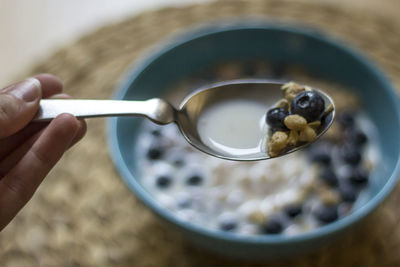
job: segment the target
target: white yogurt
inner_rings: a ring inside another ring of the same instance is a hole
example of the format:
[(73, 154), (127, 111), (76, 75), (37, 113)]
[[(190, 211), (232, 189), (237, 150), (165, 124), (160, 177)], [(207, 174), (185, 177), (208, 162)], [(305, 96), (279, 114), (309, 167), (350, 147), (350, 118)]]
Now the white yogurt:
[[(277, 159), (245, 162), (223, 160), (200, 152), (186, 142), (176, 126), (172, 124), (161, 127), (155, 126), (149, 122), (145, 122), (136, 141), (134, 158), (142, 185), (160, 205), (182, 220), (211, 229), (217, 229), (243, 235), (277, 234), (276, 230), (270, 231), (267, 226), (272, 221), (281, 225), (281, 233), (285, 235), (294, 235), (312, 230), (326, 223), (319, 218), (317, 211), (324, 206), (321, 192), (339, 193), (340, 187), (326, 184), (322, 176), (325, 165), (311, 160), (312, 151), (302, 150)], [(265, 121), (265, 115), (272, 103), (258, 103), (254, 101), (237, 100), (213, 106), (202, 115), (198, 123), (198, 131), (203, 143), (221, 154), (247, 155), (253, 153), (265, 153), (265, 141), (268, 131)], [(375, 142), (376, 130), (371, 122), (371, 127), (361, 122), (358, 114), (355, 123), (368, 137), (368, 141), (361, 150), (363, 160), (358, 166), (371, 171), (380, 161), (379, 148)], [(334, 138), (329, 141), (331, 166), (338, 179), (339, 186), (349, 182), (346, 169), (348, 165), (343, 160), (338, 152), (343, 143)], [(344, 217), (353, 210), (353, 203), (341, 199), (337, 206), (338, 218)], [(366, 190), (357, 186), (357, 199), (354, 205), (356, 209), (365, 203)], [(341, 103), (355, 103), (345, 101), (349, 95), (338, 93), (337, 97), (334, 90), (331, 95)], [(161, 156), (154, 158), (150, 157), (148, 151), (158, 147)], [(183, 83), (181, 92), (185, 92), (184, 88), (189, 88), (190, 84)], [(169, 178), (168, 183), (159, 183), (161, 178)], [(332, 85), (322, 83), (320, 88), (328, 88)], [(195, 175), (201, 182), (190, 182)], [(369, 183), (376, 183), (372, 174)], [(351, 104), (344, 104), (342, 106), (351, 108)], [(296, 215), (296, 205), (301, 209)], [(328, 142), (326, 138), (316, 142)], [(154, 134), (154, 130), (158, 130), (158, 134)]]
[(260, 103), (248, 100), (234, 100), (222, 103), (211, 107), (204, 112), (199, 118), (197, 126), (200, 137), (204, 144), (216, 151), (229, 155), (242, 156), (256, 154), (263, 151), (263, 146), (268, 130), (265, 122), (265, 118), (268, 107)]
[[(155, 126), (149, 122), (145, 122), (137, 141), (135, 159), (139, 167), (139, 175), (144, 188), (164, 207), (181, 219), (207, 228), (224, 230), (244, 235), (252, 235), (265, 234), (263, 226), (269, 219), (278, 217), (283, 227), (282, 234), (293, 235), (308, 231), (323, 225), (315, 216), (315, 211), (322, 203), (320, 196), (312, 188), (319, 184), (322, 165), (310, 162), (306, 151), (299, 151), (280, 158), (262, 161), (240, 162), (219, 159), (200, 152), (187, 143), (175, 125), (171, 124), (156, 129), (163, 130), (159, 136), (155, 136), (151, 133)], [(363, 161), (360, 165), (374, 167), (379, 160), (379, 152), (372, 138), (365, 146), (363, 150)], [(339, 160), (339, 154), (334, 152), (340, 147), (337, 143), (331, 153), (332, 160), (331, 164), (340, 181), (345, 181), (346, 171), (340, 169), (350, 167)], [(155, 160), (147, 158), (147, 151), (152, 146), (150, 140), (162, 148), (163, 152), (162, 158)], [(302, 213), (294, 218), (289, 218), (285, 213), (288, 206), (301, 203)], [(341, 202), (338, 207), (339, 217), (343, 217), (351, 211), (352, 203)], [(168, 186), (157, 186), (157, 179), (162, 176), (170, 177), (171, 181)], [(187, 182), (193, 174), (201, 176), (202, 182), (194, 185)], [(356, 203), (356, 208), (365, 203), (362, 189)], [(370, 133), (361, 124), (360, 129), (370, 136), (374, 136), (375, 128), (370, 128)], [(229, 223), (234, 223), (234, 229), (230, 229)], [(223, 229), (224, 221), (227, 222), (228, 227)], [(176, 164), (177, 159), (183, 160), (181, 164)], [(336, 192), (338, 188), (331, 188), (332, 192)]]

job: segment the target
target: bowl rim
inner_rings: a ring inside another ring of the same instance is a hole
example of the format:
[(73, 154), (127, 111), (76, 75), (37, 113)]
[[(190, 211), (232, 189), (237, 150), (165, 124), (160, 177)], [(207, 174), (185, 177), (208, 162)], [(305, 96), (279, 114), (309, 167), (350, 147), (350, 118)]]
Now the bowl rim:
[[(364, 218), (379, 206), (394, 188), (399, 177), (400, 171), (400, 154), (396, 160), (394, 168), (388, 180), (376, 195), (366, 203), (353, 212), (341, 219), (308, 232), (292, 236), (284, 235), (262, 235), (250, 236), (240, 235), (215, 229), (211, 229), (180, 219), (171, 212), (165, 209), (154, 200), (150, 193), (146, 191), (140, 183), (133, 175), (126, 164), (118, 145), (118, 133), (117, 128), (118, 118), (109, 118), (107, 124), (108, 144), (112, 160), (124, 182), (135, 195), (157, 215), (169, 222), (187, 231), (218, 240), (257, 245), (274, 245), (301, 242), (313, 240), (344, 230)], [(390, 100), (396, 109), (396, 123), (400, 125), (400, 110), (399, 99), (390, 81), (366, 55), (362, 54), (343, 42), (337, 42), (337, 38), (327, 35), (320, 30), (306, 25), (259, 20), (241, 20), (237, 21), (225, 21), (215, 22), (211, 25), (201, 25), (176, 34), (150, 48), (148, 52), (142, 56), (127, 70), (121, 84), (117, 87), (113, 99), (121, 99), (127, 92), (132, 84), (141, 73), (162, 55), (169, 52), (182, 44), (214, 34), (232, 31), (249, 30), (258, 30), (277, 31), (289, 34), (299, 34), (328, 46), (332, 46), (347, 54), (354, 60), (359, 62), (383, 84), (383, 88), (390, 96)]]

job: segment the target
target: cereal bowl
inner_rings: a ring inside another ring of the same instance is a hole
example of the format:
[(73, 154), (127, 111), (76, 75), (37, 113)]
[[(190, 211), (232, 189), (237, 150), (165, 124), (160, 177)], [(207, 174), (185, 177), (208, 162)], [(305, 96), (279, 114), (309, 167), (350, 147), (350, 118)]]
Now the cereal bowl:
[(344, 86), (359, 97), (363, 110), (379, 130), (375, 138), (381, 156), (380, 160), (371, 173), (371, 181), (363, 193), (362, 198), (355, 204), (352, 212), (336, 221), (298, 235), (258, 235), (248, 236), (210, 228), (178, 217), (160, 204), (143, 184), (137, 155), (133, 151), (140, 145), (138, 140), (143, 119), (126, 117), (110, 119), (108, 127), (109, 143), (113, 161), (126, 184), (143, 203), (191, 242), (211, 251), (240, 258), (253, 259), (283, 257), (306, 252), (328, 243), (365, 218), (386, 198), (395, 186), (399, 172), (400, 141), (391, 137), (400, 131), (400, 113), (398, 99), (391, 85), (381, 72), (363, 56), (351, 49), (314, 30), (262, 22), (223, 23), (199, 28), (172, 39), (150, 55), (140, 61), (128, 73), (126, 80), (116, 93), (115, 98), (140, 100), (166, 95), (173, 84), (222, 62), (232, 61), (243, 62), (250, 60), (265, 60), (276, 66), (295, 64), (298, 68), (306, 70), (310, 73)]

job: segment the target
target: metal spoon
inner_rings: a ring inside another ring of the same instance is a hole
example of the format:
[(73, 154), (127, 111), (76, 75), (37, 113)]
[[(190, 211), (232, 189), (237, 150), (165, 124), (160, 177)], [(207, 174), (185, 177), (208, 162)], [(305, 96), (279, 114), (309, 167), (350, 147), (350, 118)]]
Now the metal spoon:
[[(270, 80), (250, 79), (245, 80), (236, 80), (217, 83), (198, 90), (187, 97), (180, 105), (179, 109), (176, 109), (167, 102), (161, 99), (155, 98), (143, 101), (117, 100), (87, 100), (65, 99), (61, 100), (55, 99), (41, 99), (39, 111), (33, 121), (48, 121), (63, 113), (69, 113), (79, 118), (84, 118), (114, 116), (140, 116), (145, 117), (158, 124), (164, 125), (175, 122), (183, 135), (190, 144), (202, 151), (213, 156), (226, 159), (240, 161), (247, 161), (269, 159), (271, 158), (268, 154), (261, 150), (257, 152), (245, 155), (235, 155), (218, 151), (204, 144), (199, 134), (198, 127), (198, 121), (203, 112), (213, 105), (227, 101), (238, 100), (248, 100), (264, 104), (266, 108), (266, 112), (270, 108), (282, 97), (281, 87), (284, 83)], [(325, 133), (332, 123), (335, 115), (334, 103), (328, 95), (318, 89), (314, 89), (324, 98), (326, 107), (332, 104), (333, 110), (324, 119), (322, 127), (315, 140)], [(280, 156), (299, 150), (310, 144), (310, 142), (293, 148)]]

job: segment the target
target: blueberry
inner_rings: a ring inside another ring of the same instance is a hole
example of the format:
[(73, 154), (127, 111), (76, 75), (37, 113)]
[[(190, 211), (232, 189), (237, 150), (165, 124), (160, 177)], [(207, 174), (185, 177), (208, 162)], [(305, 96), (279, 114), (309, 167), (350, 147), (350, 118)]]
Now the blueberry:
[(325, 107), (325, 103), (323, 98), (316, 92), (312, 91), (304, 91), (295, 96), (296, 97), (292, 100), (291, 107), (291, 113), (300, 115), (304, 117), (308, 122), (311, 122), (319, 119), (324, 111)]
[(351, 111), (346, 111), (339, 114), (338, 113), (337, 119), (338, 123), (344, 128), (350, 128), (354, 126), (355, 122), (354, 116)]
[(365, 133), (358, 129), (353, 132), (353, 138), (354, 142), (358, 145), (362, 145), (366, 143), (367, 143), (368, 139), (367, 135)]
[(288, 110), (287, 110), (283, 108), (275, 108), (271, 109), (267, 112), (266, 121), (269, 126), (274, 130), (288, 130), (286, 126), (284, 124), (284, 120), (289, 114)]
[(341, 197), (344, 203), (345, 202), (351, 203), (354, 202), (357, 198), (357, 189), (348, 182), (343, 182), (339, 184), (338, 190)]
[(333, 205), (326, 205), (318, 207), (315, 211), (314, 214), (314, 215), (318, 221), (319, 220), (322, 223), (329, 223), (334, 221), (338, 219), (338, 211), (337, 206)]
[(361, 162), (362, 158), (360, 150), (358, 147), (352, 144), (347, 143), (347, 144), (342, 145), (340, 148), (340, 155), (343, 161), (354, 166), (358, 165)]
[(199, 174), (193, 174), (189, 176), (188, 175), (186, 182), (187, 185), (195, 186), (200, 185), (203, 181), (203, 177)]
[(315, 152), (312, 156), (311, 154), (311, 161), (316, 163), (320, 163), (324, 165), (330, 165), (331, 161), (331, 157), (330, 153), (324, 151), (320, 151), (316, 153)]
[(237, 228), (238, 225), (237, 218), (233, 213), (227, 212), (226, 213), (222, 213), (218, 218), (218, 226), (221, 230), (226, 231), (231, 231)]
[(150, 147), (147, 153), (147, 158), (151, 160), (157, 160), (161, 158), (163, 154), (163, 150), (161, 148), (152, 146), (153, 147)]
[(301, 214), (302, 212), (302, 205), (300, 204), (294, 204), (287, 206), (285, 209), (285, 213), (286, 213), (288, 217), (293, 218)]
[(309, 157), (312, 162), (319, 163), (324, 165), (329, 166), (331, 162), (331, 148), (328, 144), (324, 143), (316, 143), (310, 147), (308, 151), (309, 153)]
[(224, 231), (230, 231), (234, 230), (237, 226), (237, 224), (235, 220), (233, 219), (224, 219), (219, 222), (219, 228)]
[(158, 129), (153, 129), (151, 132), (152, 135), (156, 137), (160, 137), (161, 135), (161, 131)]
[(356, 168), (351, 169), (348, 174), (347, 179), (356, 185), (363, 185), (367, 183), (368, 181), (368, 173), (365, 169), (360, 167), (356, 167)]
[(348, 129), (345, 133), (345, 139), (352, 143), (353, 144), (359, 146), (361, 146), (367, 143), (368, 142), (368, 138), (366, 134), (361, 130), (356, 128), (351, 128), (353, 129)]
[(336, 186), (338, 183), (338, 179), (334, 171), (331, 167), (324, 167), (321, 172), (320, 174), (320, 178), (326, 183), (331, 186)]
[(162, 188), (167, 188), (171, 185), (172, 181), (171, 177), (166, 175), (162, 175), (158, 177), (157, 176), (156, 183), (157, 187)]
[(182, 167), (185, 163), (185, 161), (181, 158), (177, 158), (173, 160), (172, 164), (177, 167)]
[(263, 232), (267, 234), (278, 234), (282, 232), (283, 230), (283, 225), (280, 219), (278, 218), (270, 218), (262, 227)]

